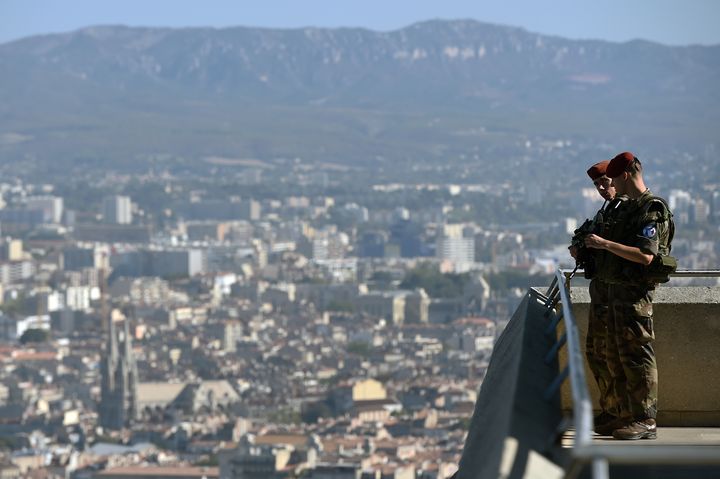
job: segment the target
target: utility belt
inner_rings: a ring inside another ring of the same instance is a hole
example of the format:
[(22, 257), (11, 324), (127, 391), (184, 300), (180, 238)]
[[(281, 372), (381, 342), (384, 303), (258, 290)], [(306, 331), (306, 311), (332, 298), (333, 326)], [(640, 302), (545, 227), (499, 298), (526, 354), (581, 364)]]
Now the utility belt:
[(654, 282), (631, 281), (630, 279), (619, 278), (608, 280), (603, 280), (606, 284), (611, 285), (617, 285), (630, 287), (643, 288), (653, 288), (658, 284)]
[(650, 264), (646, 266), (617, 258), (609, 260), (614, 263), (605, 272), (606, 274), (601, 275), (602, 280), (610, 284), (619, 284), (643, 286), (644, 285), (655, 285), (659, 283), (665, 283), (669, 281), (670, 277), (677, 269), (677, 262), (676, 258), (670, 255), (656, 254)]

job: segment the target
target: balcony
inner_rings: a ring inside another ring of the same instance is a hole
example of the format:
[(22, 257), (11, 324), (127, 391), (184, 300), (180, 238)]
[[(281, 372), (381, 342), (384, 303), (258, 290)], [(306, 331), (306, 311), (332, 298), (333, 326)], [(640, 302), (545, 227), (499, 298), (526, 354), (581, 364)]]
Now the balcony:
[[(559, 270), (550, 289), (530, 289), (497, 343), (475, 407), (457, 477), (463, 478), (639, 478), (720, 477), (720, 322), (720, 287), (696, 287), (662, 286), (657, 289), (654, 309), (659, 385), (658, 439), (651, 441), (617, 441), (607, 437), (592, 436), (593, 408), (597, 408), (597, 390), (584, 360), (584, 346), (589, 298), (586, 286), (565, 287), (565, 274)], [(720, 272), (714, 271), (705, 274), (717, 276)]]

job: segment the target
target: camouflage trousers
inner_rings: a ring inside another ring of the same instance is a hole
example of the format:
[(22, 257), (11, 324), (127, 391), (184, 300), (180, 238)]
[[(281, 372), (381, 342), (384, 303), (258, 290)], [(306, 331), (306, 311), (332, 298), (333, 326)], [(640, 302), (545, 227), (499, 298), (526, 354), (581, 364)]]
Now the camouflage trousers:
[(637, 420), (656, 418), (657, 410), (658, 375), (655, 354), (652, 344), (654, 340), (653, 315), (652, 303), (654, 288), (646, 286), (611, 284), (608, 289), (608, 328), (606, 361), (611, 377), (610, 387), (614, 395), (620, 417)]
[(590, 303), (588, 319), (588, 327), (586, 339), (586, 357), (591, 372), (598, 386), (599, 394), (599, 403), (601, 411), (606, 412), (615, 416), (619, 416), (614, 393), (611, 387), (612, 379), (607, 362), (608, 308), (608, 284), (598, 279), (593, 279), (589, 284)]

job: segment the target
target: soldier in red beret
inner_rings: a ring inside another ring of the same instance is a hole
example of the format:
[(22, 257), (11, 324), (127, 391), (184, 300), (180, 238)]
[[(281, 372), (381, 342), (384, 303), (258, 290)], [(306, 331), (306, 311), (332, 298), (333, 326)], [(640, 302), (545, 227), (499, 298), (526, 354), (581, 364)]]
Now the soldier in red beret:
[[(623, 152), (614, 157), (609, 163), (606, 169), (606, 174), (610, 179), (620, 177), (624, 172), (631, 173), (642, 173), (641, 162), (630, 152)], [(646, 190), (642, 179), (642, 175), (632, 175), (635, 179), (635, 183), (637, 183), (637, 188)], [(630, 169), (633, 164), (634, 168)]]
[(612, 200), (615, 195), (614, 187), (611, 184), (611, 180), (606, 173), (607, 168), (610, 162), (609, 160), (605, 160), (592, 165), (586, 172), (591, 179), (598, 192), (604, 200), (608, 201)]
[(589, 286), (590, 301), (588, 319), (588, 327), (585, 346), (588, 365), (598, 385), (600, 413), (594, 417), (594, 431), (601, 435), (609, 435), (617, 428), (622, 426), (612, 388), (610, 387), (612, 378), (607, 365), (606, 353), (608, 306), (608, 285), (596, 276), (595, 271), (601, 267), (603, 251), (587, 248), (581, 253), (575, 245), (582, 244), (584, 234), (599, 232), (604, 219), (612, 208), (608, 208), (615, 195), (615, 190), (606, 174), (606, 169), (611, 161), (607, 160), (592, 165), (587, 172), (599, 194), (605, 201), (593, 220), (588, 220), (576, 231), (569, 249), (571, 254), (584, 269), (586, 278), (591, 279)]
[(669, 279), (665, 272), (674, 230), (671, 213), (665, 201), (651, 193), (643, 181), (641, 163), (631, 152), (624, 152), (613, 158), (607, 166), (605, 174), (610, 177), (617, 194), (626, 196), (614, 218), (600, 234), (590, 234), (585, 239), (585, 245), (605, 253), (602, 266), (598, 271), (598, 278), (607, 283), (608, 307), (606, 361), (611, 377), (611, 384), (620, 417), (624, 424), (613, 431), (613, 437), (627, 440), (656, 438), (656, 424), (658, 379), (656, 359), (652, 345), (654, 337), (652, 299), (656, 285)]

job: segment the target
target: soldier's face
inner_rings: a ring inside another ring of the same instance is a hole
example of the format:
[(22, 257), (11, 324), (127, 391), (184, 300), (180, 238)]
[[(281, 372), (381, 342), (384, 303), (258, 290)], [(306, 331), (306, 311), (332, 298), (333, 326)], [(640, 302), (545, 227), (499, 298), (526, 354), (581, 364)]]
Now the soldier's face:
[(616, 192), (614, 187), (612, 185), (612, 180), (606, 176), (602, 176), (593, 182), (599, 194), (606, 200), (612, 200), (614, 197)]
[(616, 194), (621, 195), (626, 194), (627, 190), (626, 185), (627, 187), (627, 179), (628, 173), (623, 171), (619, 176), (612, 178), (611, 182), (611, 186), (615, 189)]

